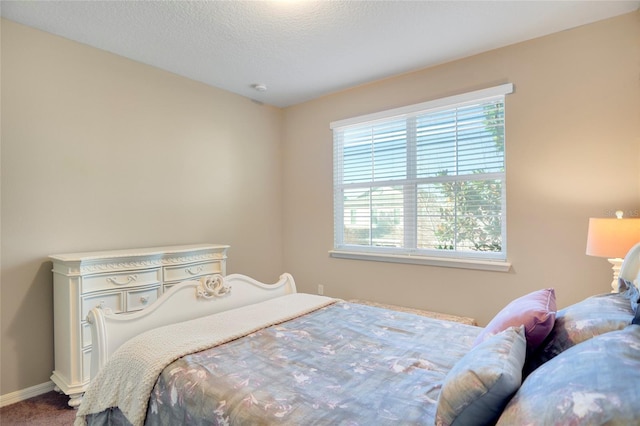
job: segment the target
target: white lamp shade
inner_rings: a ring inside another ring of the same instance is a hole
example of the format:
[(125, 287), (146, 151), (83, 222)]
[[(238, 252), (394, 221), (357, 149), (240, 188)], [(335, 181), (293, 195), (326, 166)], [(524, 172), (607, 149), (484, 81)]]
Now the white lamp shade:
[(624, 258), (627, 253), (636, 243), (640, 242), (640, 218), (590, 218), (589, 223), (586, 255), (610, 258)]

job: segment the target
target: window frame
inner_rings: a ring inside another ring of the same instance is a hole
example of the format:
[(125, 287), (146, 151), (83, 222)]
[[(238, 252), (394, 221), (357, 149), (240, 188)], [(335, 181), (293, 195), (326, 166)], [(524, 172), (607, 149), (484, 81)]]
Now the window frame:
[[(336, 130), (340, 131), (353, 127), (361, 126), (398, 119), (432, 111), (459, 107), (492, 99), (501, 98), (506, 102), (506, 95), (513, 92), (513, 84), (508, 83), (497, 86), (465, 93), (407, 106), (336, 121), (330, 123), (330, 128), (334, 134), (334, 166), (333, 173), (334, 183), (333, 187), (334, 203), (334, 248), (329, 251), (330, 256), (336, 258), (428, 265), (507, 272), (512, 265), (507, 261), (506, 228), (506, 152), (504, 157), (505, 167), (501, 177), (502, 186), (501, 222), (502, 249), (499, 256), (486, 255), (474, 256), (473, 252), (447, 251), (438, 251), (437, 255), (425, 254), (423, 250), (413, 250), (405, 245), (402, 253), (396, 248), (390, 250), (383, 247), (338, 244), (338, 239), (344, 230), (344, 195), (338, 196), (337, 187), (343, 188), (344, 184), (337, 181), (336, 166), (343, 170), (343, 164), (335, 164), (345, 157), (335, 148)], [(415, 212), (402, 216), (409, 221), (415, 220)], [(415, 204), (412, 199), (408, 201), (406, 196), (404, 203)], [(342, 219), (337, 217), (337, 211), (341, 211)], [(457, 181), (459, 175), (453, 175)], [(407, 144), (410, 150), (412, 144)]]

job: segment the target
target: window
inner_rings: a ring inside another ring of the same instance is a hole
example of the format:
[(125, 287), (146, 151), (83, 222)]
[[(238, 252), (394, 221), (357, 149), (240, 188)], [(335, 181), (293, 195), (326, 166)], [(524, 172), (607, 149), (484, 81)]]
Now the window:
[(493, 269), (509, 268), (506, 262), (506, 198), (504, 134), (505, 111), (504, 96), (514, 90), (510, 83), (496, 87), (332, 123), (334, 143), (334, 249), (331, 256), (397, 261), (415, 263), (432, 263), (445, 262), (444, 266), (503, 265)]

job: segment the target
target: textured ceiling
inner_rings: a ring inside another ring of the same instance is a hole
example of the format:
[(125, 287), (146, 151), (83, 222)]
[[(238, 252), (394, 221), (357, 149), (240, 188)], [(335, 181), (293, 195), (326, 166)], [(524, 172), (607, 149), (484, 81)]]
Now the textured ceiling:
[[(324, 1), (4, 1), (0, 2), (0, 13), (5, 18), (86, 44), (269, 104), (284, 107), (354, 86), (441, 63), (636, 10), (640, 7), (639, 1)], [(265, 84), (268, 90), (260, 92), (252, 88), (253, 84)]]

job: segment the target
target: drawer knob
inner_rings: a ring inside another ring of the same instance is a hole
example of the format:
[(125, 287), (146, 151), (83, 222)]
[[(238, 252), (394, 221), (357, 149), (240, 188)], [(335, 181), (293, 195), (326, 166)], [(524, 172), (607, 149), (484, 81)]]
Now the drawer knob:
[(127, 285), (131, 283), (132, 282), (137, 280), (137, 275), (136, 274), (132, 275), (128, 275), (125, 282), (119, 282), (118, 280), (111, 277), (107, 278), (107, 282), (117, 285)]
[(185, 269), (185, 273), (186, 272), (192, 275), (196, 275), (202, 272), (203, 270), (203, 269), (202, 265), (197, 266), (195, 269), (190, 267)]
[(149, 300), (148, 296), (144, 296), (140, 297), (140, 300), (141, 304), (146, 305), (149, 301)]

